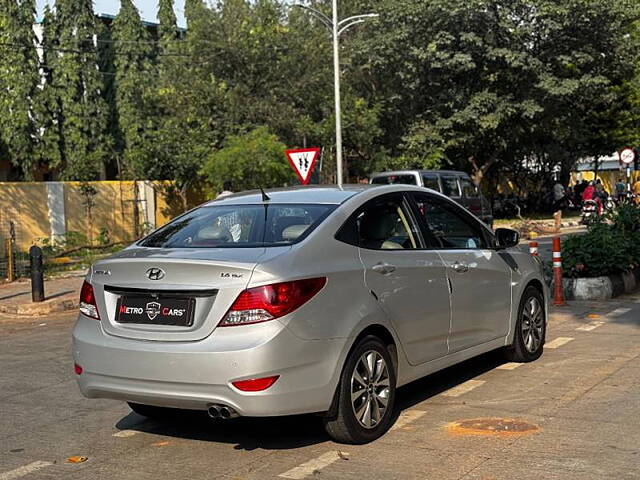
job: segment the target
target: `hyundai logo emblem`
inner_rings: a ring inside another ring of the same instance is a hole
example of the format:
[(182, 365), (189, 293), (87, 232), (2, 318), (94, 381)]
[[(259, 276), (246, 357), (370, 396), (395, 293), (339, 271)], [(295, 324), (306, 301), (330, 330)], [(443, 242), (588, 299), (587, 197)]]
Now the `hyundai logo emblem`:
[(146, 276), (151, 280), (161, 280), (165, 275), (165, 271), (160, 268), (149, 268), (146, 272)]

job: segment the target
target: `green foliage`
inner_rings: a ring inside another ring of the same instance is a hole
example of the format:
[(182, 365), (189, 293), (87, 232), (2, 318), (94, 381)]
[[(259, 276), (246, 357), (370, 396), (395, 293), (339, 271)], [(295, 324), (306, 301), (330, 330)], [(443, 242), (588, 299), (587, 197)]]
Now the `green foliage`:
[(31, 178), (33, 173), (37, 139), (36, 127), (33, 121), (33, 98), (37, 90), (40, 79), (38, 72), (38, 60), (35, 46), (36, 40), (32, 25), (35, 18), (35, 0), (4, 0), (0, 9), (0, 156), (4, 152), (26, 178)]
[(562, 250), (564, 274), (570, 277), (591, 277), (624, 272), (640, 264), (640, 208), (630, 204), (623, 204), (614, 211), (591, 224), (585, 234), (571, 236), (564, 242)]
[[(38, 63), (32, 28), (33, 0), (6, 0), (0, 10), (0, 42), (19, 42), (24, 48), (0, 48), (0, 156), (9, 158), (28, 177), (32, 171), (49, 169), (55, 178), (87, 181), (117, 169), (120, 177), (174, 180), (186, 207), (186, 190), (201, 182), (204, 163), (237, 136), (264, 126), (288, 147), (314, 145), (326, 147), (321, 181), (331, 182), (335, 176), (332, 42), (325, 27), (306, 11), (284, 0), (185, 0), (186, 32), (178, 29), (172, 0), (159, 0), (159, 30), (149, 33), (131, 0), (123, 0), (114, 23), (96, 25), (90, 0), (57, 0), (55, 13), (45, 9), (42, 61)], [(626, 0), (340, 0), (341, 17), (372, 11), (382, 15), (341, 35), (341, 58), (344, 158), (351, 178), (387, 168), (455, 168), (471, 172), (477, 182), (524, 176), (542, 185), (559, 166), (564, 180), (579, 158), (608, 153), (627, 143), (638, 144), (640, 93), (638, 61), (640, 4)], [(308, 3), (327, 14), (332, 9), (330, 0), (315, 0)], [(39, 86), (41, 66), (45, 84)]]
[(137, 10), (131, 0), (122, 0), (120, 10), (113, 23), (111, 30), (115, 50), (114, 65), (116, 74), (114, 82), (115, 100), (117, 107), (117, 121), (114, 133), (116, 141), (116, 149), (122, 156), (121, 178), (137, 179), (146, 177), (146, 166), (151, 162), (153, 149), (147, 131), (152, 130), (154, 126), (149, 103), (148, 93), (153, 77), (150, 58), (152, 53), (150, 38)]
[(203, 170), (215, 190), (221, 191), (223, 183), (228, 180), (232, 182), (234, 191), (251, 189), (275, 187), (295, 183), (290, 167), (284, 162), (286, 146), (282, 143), (264, 127), (260, 127), (246, 134), (229, 137), (224, 147), (210, 156)]
[(623, 34), (631, 31), (639, 7), (626, 1), (571, 0), (563, 2), (544, 0), (491, 1), (487, 0), (434, 0), (427, 2), (387, 0), (374, 3), (382, 15), (376, 27), (368, 27), (360, 59), (372, 65), (372, 80), (376, 101), (385, 105), (382, 116), (392, 154), (419, 158), (434, 158), (458, 168), (472, 171), (478, 182), (492, 168), (497, 170), (532, 156), (540, 162), (560, 163), (565, 173), (585, 154), (610, 153), (617, 145), (611, 134), (611, 120), (621, 98), (615, 87), (632, 75), (638, 46)]
[(68, 180), (88, 181), (97, 179), (103, 170), (111, 140), (105, 136), (107, 108), (101, 95), (102, 81), (97, 68), (97, 51), (93, 41), (96, 33), (96, 21), (93, 11), (93, 3), (89, 0), (59, 0), (56, 4), (56, 36), (48, 39), (51, 43), (44, 48), (52, 49), (57, 53), (51, 56), (51, 84), (46, 88), (51, 88), (59, 109), (56, 121), (59, 125), (62, 142), (61, 177)]

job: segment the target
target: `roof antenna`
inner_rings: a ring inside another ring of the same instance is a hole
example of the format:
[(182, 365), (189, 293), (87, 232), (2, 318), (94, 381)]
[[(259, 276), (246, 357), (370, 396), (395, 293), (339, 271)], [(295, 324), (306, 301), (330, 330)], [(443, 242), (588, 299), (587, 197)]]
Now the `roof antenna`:
[(269, 202), (271, 199), (265, 192), (261, 186), (260, 189), (262, 196), (262, 201), (265, 202)]

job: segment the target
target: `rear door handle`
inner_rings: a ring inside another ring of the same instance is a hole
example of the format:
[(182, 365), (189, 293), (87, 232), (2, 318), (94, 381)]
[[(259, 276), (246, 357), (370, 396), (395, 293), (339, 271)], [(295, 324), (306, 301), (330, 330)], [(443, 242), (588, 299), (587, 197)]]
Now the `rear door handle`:
[(381, 262), (377, 264), (372, 267), (373, 271), (385, 275), (389, 274), (395, 271), (396, 267), (393, 265), (386, 263)]
[(458, 262), (455, 262), (452, 266), (453, 269), (458, 273), (465, 273), (469, 270), (469, 266), (466, 264)]

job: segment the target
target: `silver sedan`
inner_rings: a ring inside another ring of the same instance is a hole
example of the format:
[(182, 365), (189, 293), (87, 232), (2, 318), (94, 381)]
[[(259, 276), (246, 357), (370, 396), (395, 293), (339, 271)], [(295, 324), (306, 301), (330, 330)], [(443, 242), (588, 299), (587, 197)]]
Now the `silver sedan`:
[(175, 408), (207, 411), (213, 418), (226, 419), (238, 416), (271, 416), (321, 412), (328, 435), (340, 442), (365, 443), (380, 437), (391, 426), (397, 387), (492, 349), (503, 349), (512, 362), (529, 362), (541, 356), (545, 338), (548, 293), (538, 259), (516, 249), (518, 233), (505, 229), (491, 230), (461, 207), (433, 190), (403, 185), (378, 186), (308, 187), (236, 194), (189, 211), (123, 251), (92, 265), (82, 289), (79, 317), (73, 333), (73, 353), (78, 384), (85, 397), (125, 400), (139, 414), (158, 418)]

